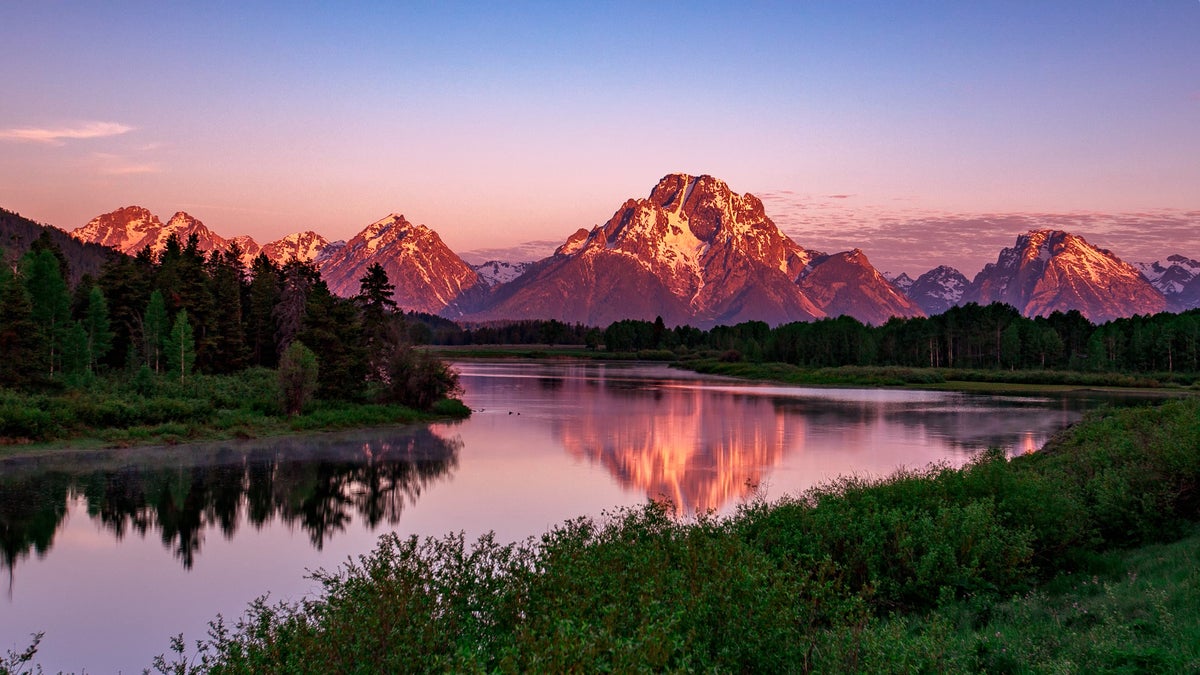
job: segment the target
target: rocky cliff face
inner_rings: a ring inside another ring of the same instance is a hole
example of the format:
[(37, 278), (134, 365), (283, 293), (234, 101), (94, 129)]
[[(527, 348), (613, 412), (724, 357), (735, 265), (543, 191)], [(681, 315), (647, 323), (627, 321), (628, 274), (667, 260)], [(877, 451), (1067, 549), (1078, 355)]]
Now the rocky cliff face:
[(135, 255), (147, 246), (156, 254), (161, 252), (171, 234), (177, 235), (182, 245), (186, 244), (188, 237), (193, 233), (198, 236), (200, 251), (225, 250), (230, 242), (210, 231), (203, 223), (184, 212), (178, 212), (165, 224), (143, 207), (129, 206), (98, 216), (70, 233), (76, 239), (108, 246), (129, 255)]
[(400, 214), (393, 214), (370, 225), (331, 254), (321, 265), (321, 274), (333, 293), (344, 296), (355, 296), (360, 290), (360, 281), (371, 264), (380, 263), (395, 287), (394, 299), (400, 309), (432, 313), (453, 313), (453, 304), (462, 294), (480, 283), (478, 275), (443, 243), (436, 233), (423, 225), (412, 225)]
[(314, 261), (329, 244), (324, 237), (312, 230), (287, 235), (281, 239), (268, 243), (262, 247), (262, 252), (266, 254), (268, 258), (279, 264), (283, 264), (293, 260), (308, 262)]
[(927, 315), (933, 316), (943, 313), (948, 309), (961, 303), (964, 294), (970, 282), (966, 277), (955, 268), (943, 265), (926, 272), (911, 284), (906, 294), (924, 310)]
[(874, 268), (861, 250), (856, 249), (852, 251), (822, 256), (815, 259), (801, 275), (797, 283), (803, 292), (810, 298), (829, 316), (851, 316), (866, 324), (879, 325), (894, 317), (924, 316), (925, 312)]
[(735, 195), (724, 182), (712, 177), (674, 174), (664, 177), (645, 199), (627, 200), (603, 226), (576, 232), (549, 258), (532, 266), (521, 278), (498, 288), (470, 318), (487, 319), (550, 318), (601, 325), (624, 318), (651, 319), (661, 315), (667, 323), (706, 326), (756, 319), (775, 323), (818, 318), (825, 315), (793, 282), (814, 255), (785, 237), (764, 213), (761, 201), (751, 195)]
[(996, 263), (989, 263), (974, 279), (964, 295), (964, 301), (981, 303), (1003, 302), (1013, 306), (1026, 316), (1045, 316), (1057, 311), (1076, 309), (1095, 324), (1136, 314), (1150, 314), (1162, 311), (1166, 308), (1165, 298), (1137, 269), (1109, 252), (1090, 245), (1081, 237), (1063, 231), (1037, 230), (1019, 236), (1014, 247), (1002, 249)]
[(97, 217), (70, 233), (76, 239), (108, 246), (128, 255), (136, 255), (148, 245), (154, 254), (160, 253), (170, 235), (175, 234), (184, 245), (193, 232), (198, 238), (198, 249), (203, 252), (224, 251), (236, 243), (242, 252), (241, 259), (248, 267), (260, 251), (280, 265), (292, 259), (312, 260), (328, 242), (314, 231), (288, 235), (277, 241), (261, 246), (249, 235), (240, 235), (227, 239), (217, 234), (186, 212), (178, 212), (165, 224), (156, 216), (141, 206), (128, 206)]
[(1180, 311), (1200, 307), (1200, 262), (1175, 253), (1164, 260), (1147, 263), (1132, 263), (1151, 284), (1163, 294), (1167, 301), (1168, 311)]

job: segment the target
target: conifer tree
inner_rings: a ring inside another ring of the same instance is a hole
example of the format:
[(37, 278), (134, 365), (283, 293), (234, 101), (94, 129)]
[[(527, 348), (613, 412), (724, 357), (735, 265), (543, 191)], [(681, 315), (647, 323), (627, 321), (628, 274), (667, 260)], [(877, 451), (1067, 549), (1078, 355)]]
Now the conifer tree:
[(71, 321), (69, 326), (65, 332), (62, 345), (62, 373), (72, 380), (86, 373), (89, 367), (88, 333), (81, 321)]
[(188, 319), (186, 310), (181, 310), (177, 314), (171, 331), (164, 343), (164, 348), (168, 372), (179, 374), (181, 383), (189, 373), (190, 374), (196, 358), (196, 349), (193, 329)]
[(97, 368), (99, 360), (105, 357), (112, 347), (113, 333), (110, 329), (110, 324), (107, 303), (103, 294), (99, 287), (92, 286), (88, 299), (87, 307), (83, 322), (87, 338), (88, 369), (94, 373)]
[(0, 265), (0, 355), (0, 386), (21, 387), (36, 378), (39, 370), (37, 366), (38, 336), (32, 316), (32, 307), (27, 291), (19, 279), (4, 265)]
[(360, 293), (355, 299), (361, 313), (362, 337), (367, 358), (370, 365), (370, 372), (373, 377), (381, 375), (385, 368), (389, 353), (399, 342), (392, 324), (397, 305), (393, 298), (395, 287), (391, 284), (383, 267), (377, 262), (369, 266), (364, 276), (360, 280)]
[(252, 263), (248, 306), (246, 316), (247, 327), (246, 332), (251, 364), (274, 368), (278, 360), (276, 345), (277, 326), (274, 317), (274, 310), (280, 299), (279, 268), (264, 254), (260, 253)]
[(44, 249), (38, 252), (30, 251), (23, 259), (23, 281), (31, 301), (32, 318), (38, 335), (42, 365), (52, 377), (60, 369), (62, 345), (70, 325), (70, 298), (67, 287), (61, 272), (58, 260), (50, 250)]
[(143, 350), (146, 365), (156, 373), (161, 372), (163, 365), (163, 344), (168, 335), (169, 328), (166, 307), (162, 293), (155, 289), (151, 294), (142, 321), (142, 336)]

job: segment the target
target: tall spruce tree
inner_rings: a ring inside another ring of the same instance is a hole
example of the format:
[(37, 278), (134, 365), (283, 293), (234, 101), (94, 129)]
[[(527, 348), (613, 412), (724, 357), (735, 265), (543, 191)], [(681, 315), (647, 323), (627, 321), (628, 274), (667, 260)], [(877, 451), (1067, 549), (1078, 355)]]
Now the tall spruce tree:
[(248, 305), (245, 319), (247, 326), (246, 331), (251, 364), (273, 368), (278, 363), (278, 353), (276, 349), (277, 324), (274, 315), (274, 310), (280, 299), (280, 269), (266, 255), (261, 253), (252, 262)]
[(113, 333), (110, 328), (109, 314), (106, 300), (100, 288), (93, 285), (89, 293), (87, 306), (82, 325), (86, 332), (87, 340), (88, 369), (94, 373), (97, 369), (99, 360), (104, 358), (112, 347)]
[(28, 293), (18, 277), (11, 272), (6, 265), (0, 265), (0, 355), (0, 386), (19, 388), (37, 379), (40, 370), (37, 366), (38, 334), (32, 316), (32, 307)]
[(40, 348), (39, 361), (51, 377), (61, 369), (61, 359), (63, 342), (70, 327), (70, 297), (58, 260), (50, 249), (30, 251), (22, 259), (24, 285), (31, 301), (32, 317), (37, 332)]
[(397, 305), (393, 298), (395, 287), (390, 282), (382, 265), (376, 262), (368, 267), (365, 274), (360, 280), (360, 292), (355, 299), (361, 313), (362, 338), (372, 377), (379, 377), (385, 371), (390, 352), (396, 347), (398, 333), (393, 324), (393, 318)]
[(178, 372), (181, 383), (190, 374), (196, 359), (196, 346), (193, 328), (188, 319), (187, 310), (180, 310), (177, 314), (171, 331), (164, 343), (164, 348), (168, 370), (173, 375)]
[(141, 322), (141, 328), (143, 351), (145, 358), (145, 364), (155, 372), (161, 372), (164, 365), (163, 345), (169, 333), (170, 327), (165, 303), (162, 293), (158, 290), (154, 290), (151, 295)]

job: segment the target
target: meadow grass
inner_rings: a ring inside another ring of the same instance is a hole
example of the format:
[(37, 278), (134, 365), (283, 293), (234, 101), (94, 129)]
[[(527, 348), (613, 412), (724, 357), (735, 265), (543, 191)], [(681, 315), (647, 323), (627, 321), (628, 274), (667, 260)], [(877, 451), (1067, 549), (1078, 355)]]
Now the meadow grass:
[(776, 501), (752, 500), (730, 515), (678, 520), (660, 503), (565, 522), (537, 539), (505, 544), (488, 535), (469, 543), (459, 534), (423, 539), (384, 535), (375, 550), (334, 570), (313, 573), (323, 591), (297, 604), (256, 602), (232, 626), (219, 617), (193, 651), (178, 637), (172, 654), (153, 664), (161, 672), (755, 672), (1195, 672), (1200, 648), (1197, 555), (1200, 544), (1200, 401), (1186, 398), (1151, 407), (1102, 410), (1055, 437), (1042, 452), (1009, 461), (1000, 451), (985, 452), (962, 469), (936, 465), (880, 479), (846, 478)]

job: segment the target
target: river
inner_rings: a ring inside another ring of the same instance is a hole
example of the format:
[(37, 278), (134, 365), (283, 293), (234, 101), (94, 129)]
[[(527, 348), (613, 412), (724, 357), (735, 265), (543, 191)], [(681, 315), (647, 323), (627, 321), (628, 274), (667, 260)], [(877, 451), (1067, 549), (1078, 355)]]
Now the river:
[(464, 422), (172, 447), (105, 451), (0, 461), (0, 594), (0, 652), (26, 647), (32, 632), (46, 632), (36, 661), (49, 672), (140, 673), (181, 631), (190, 645), (218, 613), (232, 620), (257, 596), (270, 592), (270, 601), (294, 601), (315, 590), (307, 571), (336, 568), (349, 557), (367, 553), (383, 532), (434, 536), (460, 530), (473, 538), (491, 530), (508, 542), (538, 535), (567, 518), (663, 499), (683, 518), (702, 511), (731, 512), (747, 500), (795, 493), (843, 474), (878, 476), (936, 461), (959, 466), (982, 448), (999, 445), (1011, 453), (1029, 452), (1105, 399), (1078, 395), (1006, 396), (886, 389), (826, 389), (753, 384), (680, 371), (656, 364), (470, 361), (457, 364), (472, 417)]

